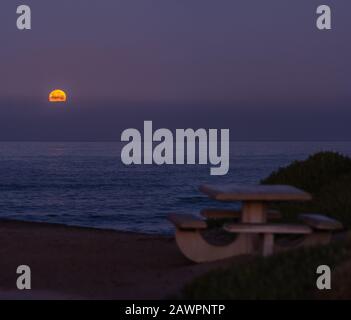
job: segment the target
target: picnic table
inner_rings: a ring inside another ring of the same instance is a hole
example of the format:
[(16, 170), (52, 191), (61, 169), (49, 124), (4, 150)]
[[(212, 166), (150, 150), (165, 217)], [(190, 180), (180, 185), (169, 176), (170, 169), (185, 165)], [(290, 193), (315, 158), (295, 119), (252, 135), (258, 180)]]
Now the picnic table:
[[(295, 187), (286, 185), (250, 185), (229, 184), (225, 185), (201, 185), (199, 190), (215, 200), (226, 202), (241, 202), (243, 207), (239, 210), (217, 209), (204, 209), (201, 213), (206, 220), (187, 214), (169, 214), (169, 220), (176, 226), (176, 242), (181, 251), (186, 257), (195, 262), (208, 262), (244, 254), (261, 254), (265, 256), (270, 256), (276, 251), (293, 249), (300, 246), (309, 246), (319, 244), (326, 244), (331, 241), (333, 232), (340, 230), (344, 227), (340, 222), (321, 214), (310, 213), (298, 214), (299, 219), (304, 223), (295, 224), (275, 223), (269, 221), (280, 218), (280, 213), (271, 210), (271, 204), (277, 202), (299, 202), (312, 200), (312, 196), (308, 193)], [(203, 237), (203, 233), (208, 228), (207, 219), (214, 219), (231, 218), (230, 222), (223, 224), (223, 230), (237, 235), (231, 243), (224, 245), (214, 245), (210, 243)], [(300, 239), (282, 247), (274, 240), (276, 234), (299, 235)]]

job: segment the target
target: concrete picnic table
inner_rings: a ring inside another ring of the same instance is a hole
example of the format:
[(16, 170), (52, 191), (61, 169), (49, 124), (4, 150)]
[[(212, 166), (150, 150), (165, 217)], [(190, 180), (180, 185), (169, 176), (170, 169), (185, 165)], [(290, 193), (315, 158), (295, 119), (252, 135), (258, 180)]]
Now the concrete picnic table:
[(241, 222), (246, 223), (267, 223), (267, 217), (268, 207), (271, 202), (300, 201), (308, 201), (312, 200), (312, 196), (308, 193), (292, 186), (284, 185), (252, 185), (230, 184), (225, 185), (204, 185), (200, 186), (200, 191), (207, 195), (211, 198), (215, 200), (229, 202), (237, 202), (239, 201), (243, 203)]
[[(215, 200), (229, 202), (243, 202), (242, 210), (214, 209), (204, 209), (201, 213), (206, 219), (239, 218), (240, 222), (228, 222), (223, 225), (223, 230), (237, 235), (231, 242), (223, 245), (213, 245), (202, 234), (208, 227), (206, 220), (187, 214), (169, 214), (169, 219), (176, 227), (175, 235), (177, 244), (182, 253), (191, 260), (198, 263), (214, 261), (244, 254), (261, 254), (265, 256), (269, 256), (276, 252), (288, 250), (303, 246), (305, 247), (331, 243), (333, 232), (344, 229), (342, 223), (322, 214), (310, 213), (298, 214), (303, 224), (272, 223), (267, 221), (281, 217), (279, 213), (269, 210), (269, 205), (273, 202), (309, 201), (313, 199), (309, 193), (294, 187), (286, 185), (251, 185), (229, 184), (225, 185), (202, 185), (199, 190)], [(283, 235), (299, 235), (299, 241), (287, 241), (281, 242), (274, 239), (276, 234)]]

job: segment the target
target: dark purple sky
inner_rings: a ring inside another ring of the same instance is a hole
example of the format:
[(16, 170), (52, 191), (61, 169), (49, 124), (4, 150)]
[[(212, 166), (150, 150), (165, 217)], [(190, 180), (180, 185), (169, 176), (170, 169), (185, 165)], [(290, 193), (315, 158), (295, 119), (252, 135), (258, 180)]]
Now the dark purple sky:
[[(152, 0), (26, 0), (22, 1), (0, 0), (0, 140), (102, 140), (119, 139), (120, 131), (129, 126), (138, 127), (145, 120), (154, 120), (158, 126), (180, 127), (231, 127), (233, 139), (334, 139), (333, 134), (342, 131), (335, 138), (347, 139), (351, 130), (344, 130), (343, 124), (351, 106), (351, 2), (347, 0), (322, 1), (318, 0)], [(32, 7), (33, 30), (22, 32), (16, 29), (16, 6), (26, 3)], [(324, 32), (316, 30), (316, 7), (321, 4), (329, 4), (333, 11), (332, 30)], [(66, 106), (57, 107), (46, 103), (48, 92), (56, 87), (67, 91), (70, 101)]]

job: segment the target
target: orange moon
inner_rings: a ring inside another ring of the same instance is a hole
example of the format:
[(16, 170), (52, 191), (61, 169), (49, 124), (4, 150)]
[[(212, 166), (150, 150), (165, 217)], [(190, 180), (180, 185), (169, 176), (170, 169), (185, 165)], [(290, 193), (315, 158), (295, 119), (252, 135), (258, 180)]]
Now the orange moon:
[(57, 89), (57, 90), (52, 91), (49, 95), (49, 101), (52, 102), (65, 102), (67, 101), (67, 97), (66, 93), (62, 90)]

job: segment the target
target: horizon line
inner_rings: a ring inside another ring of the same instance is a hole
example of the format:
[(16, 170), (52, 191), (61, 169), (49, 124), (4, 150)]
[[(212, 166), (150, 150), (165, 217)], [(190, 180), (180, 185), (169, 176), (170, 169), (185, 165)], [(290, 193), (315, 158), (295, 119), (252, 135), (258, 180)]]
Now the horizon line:
[[(228, 141), (231, 142), (284, 142), (351, 142), (351, 139), (347, 140), (348, 139), (330, 139), (332, 140), (324, 139), (313, 139), (309, 140), (309, 139), (304, 140), (300, 139), (250, 139), (246, 140), (242, 139), (232, 139)], [(14, 143), (18, 142), (22, 143), (39, 142), (53, 142), (70, 143), (87, 142), (92, 143), (111, 142), (115, 142), (122, 143), (122, 141), (109, 139), (107, 140), (52, 140), (35, 140), (37, 139), (31, 140), (1, 140), (0, 138), (0, 143)]]

